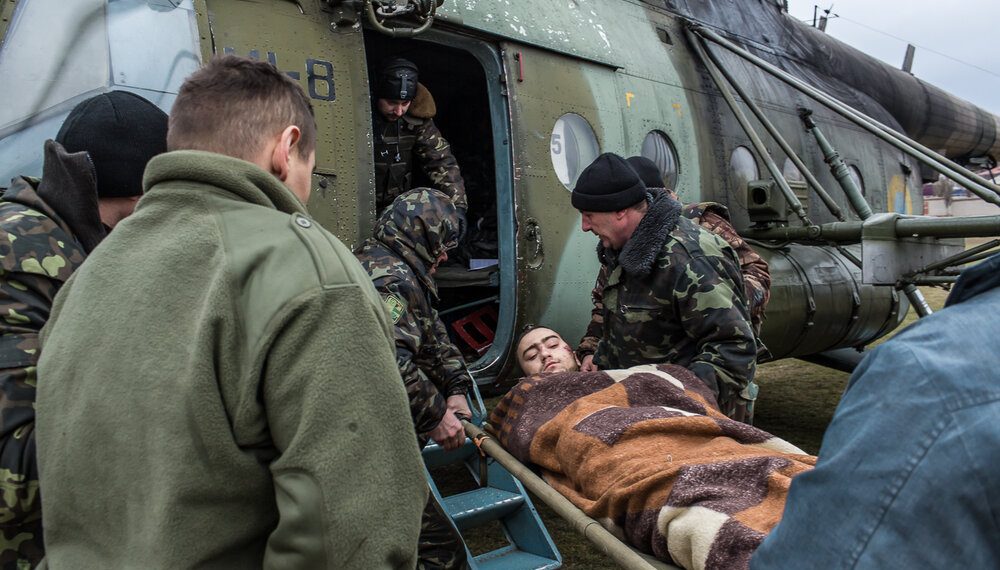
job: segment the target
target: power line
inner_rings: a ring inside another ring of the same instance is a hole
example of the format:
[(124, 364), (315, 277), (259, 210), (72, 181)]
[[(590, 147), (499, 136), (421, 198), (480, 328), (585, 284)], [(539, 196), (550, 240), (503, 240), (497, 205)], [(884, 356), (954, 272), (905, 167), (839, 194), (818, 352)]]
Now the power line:
[[(872, 31), (908, 44), (911, 44), (920, 49), (937, 55), (975, 69), (995, 77), (1000, 78), (1000, 74), (991, 70), (984, 68), (941, 52), (915, 43), (911, 41), (883, 30), (878, 29), (839, 14), (834, 14), (830, 13), (829, 18), (837, 18), (854, 24)], [(811, 22), (811, 17), (808, 21)]]
[(915, 43), (887, 32), (880, 30), (846, 17), (840, 16), (840, 19), (850, 22), (873, 31), (912, 45), (926, 51), (936, 54), (940, 56), (965, 65), (994, 76), (1000, 78), (1000, 74), (941, 52)]

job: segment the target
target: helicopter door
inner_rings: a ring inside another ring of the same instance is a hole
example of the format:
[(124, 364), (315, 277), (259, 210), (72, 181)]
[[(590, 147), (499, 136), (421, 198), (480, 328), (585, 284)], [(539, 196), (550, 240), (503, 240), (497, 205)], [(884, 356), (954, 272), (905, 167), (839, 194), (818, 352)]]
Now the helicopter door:
[[(266, 60), (299, 82), (312, 103), (318, 128), (316, 150), (316, 164), (311, 197), (308, 205), (310, 214), (352, 248), (372, 233), (374, 222), (374, 198), (370, 182), (374, 176), (369, 139), (370, 119), (367, 103), (367, 69), (360, 26), (330, 26), (330, 16), (321, 9), (322, 3), (302, 3), (282, 1), (248, 2), (227, 2), (219, 0), (207, 0), (207, 17), (212, 34), (203, 34), (203, 49), (207, 54), (224, 52)], [(357, 101), (364, 101), (364, 110), (359, 112)]]
[(597, 275), (596, 237), (581, 231), (579, 213), (571, 206), (570, 193), (581, 171), (604, 150), (621, 152), (624, 147), (622, 119), (617, 96), (615, 73), (612, 68), (517, 44), (503, 44), (506, 79), (512, 123), (515, 203), (517, 228), (518, 298), (518, 331), (526, 322), (552, 327), (572, 342), (580, 338), (590, 318), (590, 293)]

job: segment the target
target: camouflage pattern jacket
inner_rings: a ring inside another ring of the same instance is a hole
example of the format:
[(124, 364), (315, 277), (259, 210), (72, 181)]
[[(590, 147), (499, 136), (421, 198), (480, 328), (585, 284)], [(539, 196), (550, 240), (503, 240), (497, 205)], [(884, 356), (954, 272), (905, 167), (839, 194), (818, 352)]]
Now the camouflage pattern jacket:
[(743, 285), (736, 254), (726, 242), (680, 215), (681, 205), (663, 192), (654, 197), (648, 211), (620, 253), (599, 247), (599, 255), (608, 269), (607, 283), (603, 288), (603, 331), (594, 356), (594, 363), (601, 369), (619, 369), (646, 363), (673, 363), (689, 368), (718, 396), (720, 407), (726, 412), (752, 380), (756, 365), (755, 337), (750, 324)]
[(768, 263), (748, 245), (732, 226), (727, 207), (712, 201), (685, 205), (682, 210), (682, 215), (722, 238), (734, 249), (738, 257), (744, 285), (751, 323), (758, 337), (770, 295), (770, 277)]
[(410, 399), (411, 413), (418, 434), (425, 434), (435, 428), (446, 412), (446, 397), (466, 393), (471, 389), (472, 380), (466, 370), (461, 353), (451, 341), (434, 305), (437, 298), (437, 288), (429, 269), (442, 253), (455, 246), (459, 234), (456, 208), (444, 193), (431, 189), (416, 189), (397, 198), (378, 220), (374, 237), (365, 242), (357, 253), (357, 257), (372, 279), (374, 286), (381, 296), (394, 328), (397, 362)]
[(86, 153), (69, 154), (57, 143), (50, 141), (46, 143), (42, 181), (25, 177), (14, 179), (0, 201), (0, 252), (2, 256), (2, 278), (0, 282), (0, 310), (3, 314), (0, 339), (0, 474), (3, 491), (0, 495), (0, 567), (19, 567), (21, 559), (37, 565), (43, 555), (42, 534), (34, 424), (39, 331), (47, 322), (56, 293), (106, 233), (99, 217), (95, 173)]
[[(739, 259), (750, 316), (751, 324), (758, 339), (766, 307), (770, 297), (770, 278), (768, 264), (739, 235), (730, 223), (728, 209), (724, 206), (711, 201), (687, 205), (682, 208), (682, 215), (724, 239), (736, 252)], [(602, 264), (592, 293), (593, 305), (591, 321), (576, 351), (580, 359), (593, 354), (603, 333), (603, 290), (607, 282), (608, 273), (607, 266)]]
[(377, 212), (381, 213), (397, 196), (410, 190), (413, 181), (412, 170), (416, 161), (436, 189), (442, 191), (450, 197), (458, 209), (464, 211), (468, 209), (464, 182), (450, 146), (432, 120), (437, 111), (432, 96), (423, 85), (418, 84), (417, 93), (406, 115), (395, 121), (389, 121), (378, 112), (373, 113), (375, 178)]

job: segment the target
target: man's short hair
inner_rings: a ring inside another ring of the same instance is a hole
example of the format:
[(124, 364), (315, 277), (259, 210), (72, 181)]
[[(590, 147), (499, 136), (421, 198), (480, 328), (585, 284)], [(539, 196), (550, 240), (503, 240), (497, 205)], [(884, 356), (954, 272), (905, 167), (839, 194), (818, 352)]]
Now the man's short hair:
[(646, 199), (640, 201), (632, 205), (627, 208), (639, 212), (645, 212), (649, 209), (649, 205), (653, 198), (651, 193), (647, 193)]
[(269, 63), (231, 55), (214, 58), (188, 78), (182, 86), (170, 114), (167, 141), (168, 150), (202, 150), (253, 161), (267, 140), (292, 125), (299, 127), (302, 135), (297, 143), (299, 156), (306, 158), (315, 150), (316, 126), (312, 106), (299, 85)]
[(515, 349), (520, 346), (521, 341), (530, 333), (538, 329), (544, 328), (549, 329), (546, 327), (532, 323), (528, 323), (523, 326), (514, 344)]

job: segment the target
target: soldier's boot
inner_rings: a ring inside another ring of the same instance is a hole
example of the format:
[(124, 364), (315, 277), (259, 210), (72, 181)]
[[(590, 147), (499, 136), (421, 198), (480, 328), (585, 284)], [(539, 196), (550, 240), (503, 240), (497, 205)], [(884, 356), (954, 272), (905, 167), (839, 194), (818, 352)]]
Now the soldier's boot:
[(465, 570), (469, 568), (465, 546), (462, 537), (432, 493), (429, 497), (422, 516), (421, 529), (418, 541), (418, 570)]

